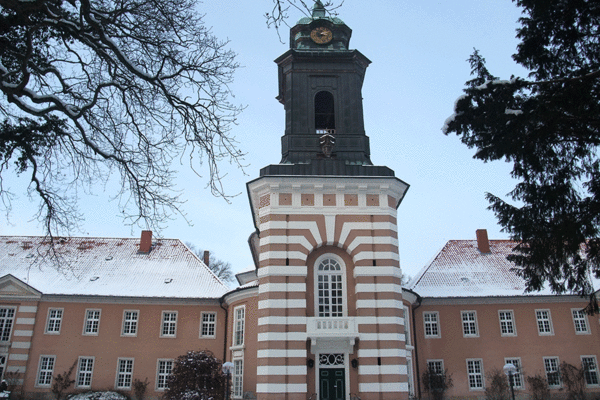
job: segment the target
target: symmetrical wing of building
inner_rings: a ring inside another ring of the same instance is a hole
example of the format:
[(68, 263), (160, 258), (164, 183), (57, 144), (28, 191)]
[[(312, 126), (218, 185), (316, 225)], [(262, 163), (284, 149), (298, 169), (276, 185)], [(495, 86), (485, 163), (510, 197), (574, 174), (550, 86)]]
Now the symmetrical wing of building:
[(421, 377), (428, 368), (436, 374), (451, 373), (454, 385), (447, 393), (457, 397), (483, 397), (489, 372), (512, 362), (518, 369), (515, 378), (518, 393), (526, 393), (526, 376), (541, 374), (555, 394), (564, 393), (558, 369), (562, 362), (585, 367), (585, 388), (598, 392), (598, 356), (600, 344), (599, 318), (582, 313), (586, 298), (548, 293), (524, 294), (524, 286), (506, 259), (514, 244), (506, 241), (489, 241), (481, 230), (476, 241), (451, 241), (408, 287), (403, 288), (398, 251), (398, 209), (409, 187), (389, 167), (373, 165), (364, 126), (361, 90), (369, 59), (349, 46), (352, 30), (339, 18), (328, 16), (318, 0), (310, 17), (303, 18), (290, 30), (290, 49), (278, 58), (279, 100), (284, 106), (286, 119), (281, 162), (264, 167), (257, 178), (247, 184), (255, 230), (249, 241), (256, 268), (238, 275), (241, 286), (231, 291), (179, 240), (152, 239), (151, 232), (143, 232), (141, 239), (75, 238), (57, 240), (53, 249), (40, 237), (0, 237), (0, 361), (3, 375), (21, 383), (27, 396), (50, 399), (53, 379), (74, 365), (74, 390), (117, 389), (131, 393), (133, 380), (149, 380), (148, 398), (160, 398), (176, 357), (192, 350), (210, 350), (220, 359), (233, 362), (233, 398), (257, 398), (263, 400), (354, 400), (388, 400), (427, 396)]

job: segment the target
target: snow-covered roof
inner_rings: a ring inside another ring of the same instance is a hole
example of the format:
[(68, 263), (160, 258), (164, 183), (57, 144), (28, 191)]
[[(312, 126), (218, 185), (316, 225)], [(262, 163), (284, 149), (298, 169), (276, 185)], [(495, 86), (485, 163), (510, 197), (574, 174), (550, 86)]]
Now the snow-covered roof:
[[(477, 240), (450, 240), (426, 267), (410, 282), (410, 288), (423, 297), (473, 297), (496, 296), (527, 296), (554, 295), (549, 289), (543, 289), (539, 292), (525, 293), (525, 281), (515, 274), (516, 265), (506, 259), (516, 245), (515, 241), (505, 240), (489, 240), (490, 253), (484, 253), (479, 250)], [(597, 290), (598, 282), (593, 282)]]
[(169, 298), (219, 298), (229, 290), (209, 269), (205, 264), (178, 239), (154, 239), (149, 253), (138, 253), (140, 239), (120, 238), (57, 238), (55, 242), (56, 259), (47, 254), (50, 247), (43, 237), (12, 237), (0, 236), (0, 277), (10, 274), (43, 294)]

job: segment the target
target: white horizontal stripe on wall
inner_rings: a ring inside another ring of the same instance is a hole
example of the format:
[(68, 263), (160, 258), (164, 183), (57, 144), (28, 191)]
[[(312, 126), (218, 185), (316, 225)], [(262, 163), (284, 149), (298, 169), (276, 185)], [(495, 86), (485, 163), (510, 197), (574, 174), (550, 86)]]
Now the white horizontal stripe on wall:
[(258, 319), (258, 325), (300, 325), (304, 324), (308, 323), (306, 317), (298, 316), (273, 316), (269, 317), (262, 317)]
[(398, 240), (391, 236), (357, 236), (350, 244), (348, 247), (348, 252), (351, 253), (354, 249), (360, 245), (365, 244), (388, 244), (398, 246)]
[(11, 345), (12, 348), (17, 349), (29, 349), (31, 346), (31, 342), (23, 342), (13, 341)]
[(28, 354), (16, 354), (12, 353), (14, 354), (9, 354), (9, 360), (20, 361), (27, 361), (28, 359)]
[(320, 234), (318, 226), (316, 221), (288, 221), (290, 222), (282, 221), (270, 221), (259, 225), (259, 230), (262, 232), (269, 229), (292, 229), (296, 230), (305, 229), (310, 231), (313, 237), (317, 243), (317, 246), (323, 243)]
[(304, 364), (300, 366), (261, 366), (257, 367), (257, 375), (307, 375), (307, 368)]
[(35, 321), (35, 318), (17, 318), (16, 320), (16, 324), (30, 325), (34, 325)]
[(304, 332), (270, 332), (266, 333), (259, 333), (257, 336), (259, 342), (264, 341), (306, 341), (308, 335)]
[(355, 262), (363, 260), (382, 259), (399, 261), (399, 256), (398, 252), (380, 251), (373, 252), (371, 251), (363, 251), (358, 253), (353, 257), (353, 261)]
[(266, 266), (258, 268), (258, 277), (273, 276), (300, 276), (307, 277), (307, 266)]
[(9, 366), (4, 370), (7, 372), (21, 373), (25, 373), (26, 371), (26, 367), (24, 366)]
[(390, 299), (380, 299), (376, 300), (356, 300), (356, 308), (374, 308), (372, 309), (381, 308), (388, 308), (403, 309), (403, 305), (402, 301)]
[(359, 284), (361, 283), (355, 285), (355, 293), (369, 293), (376, 292), (380, 293), (384, 292), (401, 293), (402, 291), (402, 286), (398, 284), (382, 284), (384, 283), (376, 284)]
[(358, 349), (358, 357), (405, 357), (407, 352), (403, 349), (391, 349), (385, 348), (387, 349)]
[(306, 283), (266, 283), (259, 285), (259, 293), (276, 292), (306, 292)]
[(404, 325), (404, 318), (398, 317), (379, 317), (370, 316), (366, 317), (355, 317), (355, 319), (359, 325), (364, 324), (368, 325), (383, 324), (389, 324)]
[(401, 268), (397, 267), (389, 266), (380, 266), (382, 267), (374, 266), (376, 267), (370, 266), (359, 267), (354, 267), (354, 277), (365, 276), (371, 277), (374, 276), (392, 276), (402, 278), (402, 273)]
[(266, 251), (259, 254), (259, 261), (262, 261), (270, 259), (286, 259), (286, 258), (299, 260), (306, 261), (307, 255), (301, 252), (297, 251)]
[(282, 236), (276, 235), (278, 236), (272, 235), (274, 236), (267, 236), (260, 239), (260, 246), (272, 244), (299, 244), (308, 250), (311, 250), (313, 246), (310, 243), (305, 236)]
[(294, 308), (306, 308), (306, 299), (274, 299), (270, 300), (262, 300), (258, 302), (258, 309), (274, 309), (289, 308), (287, 309)]
[(381, 365), (383, 366), (375, 365), (359, 365), (359, 375), (407, 375), (407, 369), (406, 365)]
[(15, 330), (13, 334), (18, 337), (29, 337), (33, 336), (33, 331), (31, 330)]
[(375, 341), (379, 340), (384, 341), (398, 341), (405, 342), (405, 335), (398, 333), (360, 333), (360, 341)]
[(37, 306), (20, 306), (18, 311), (20, 312), (27, 313), (36, 313), (37, 311)]
[(293, 358), (306, 357), (308, 352), (304, 349), (275, 349), (271, 350), (269, 349), (267, 350), (257, 350), (257, 358)]
[(397, 232), (397, 227), (395, 223), (389, 222), (346, 222), (343, 226), (341, 232), (339, 242), (343, 244), (346, 240), (349, 234), (353, 230), (365, 230), (388, 229)]
[(307, 393), (307, 384), (256, 384), (256, 389), (257, 393)]
[(359, 383), (359, 392), (373, 392), (377, 393), (384, 392), (408, 392), (408, 382), (398, 382), (394, 383)]

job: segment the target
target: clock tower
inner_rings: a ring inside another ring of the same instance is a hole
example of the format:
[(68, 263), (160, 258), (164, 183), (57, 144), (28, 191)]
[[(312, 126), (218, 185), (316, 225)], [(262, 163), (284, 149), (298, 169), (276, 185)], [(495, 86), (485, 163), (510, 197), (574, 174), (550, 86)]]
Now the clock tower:
[(398, 247), (397, 210), (408, 188), (389, 167), (373, 165), (364, 125), (361, 89), (369, 61), (361, 52), (348, 48), (352, 31), (340, 18), (328, 16), (321, 2), (317, 0), (310, 17), (301, 18), (290, 31), (290, 49), (275, 60), (278, 66), (279, 90), (277, 98), (284, 106), (286, 118), (280, 162), (261, 168), (260, 177), (247, 184), (256, 230), (250, 243), (257, 263), (258, 288), (257, 319), (256, 394), (259, 399), (284, 399), (305, 400), (312, 394), (315, 399), (347, 400), (357, 394), (362, 400), (409, 399), (409, 376), (412, 369), (410, 346), (406, 342), (407, 321), (402, 293)]

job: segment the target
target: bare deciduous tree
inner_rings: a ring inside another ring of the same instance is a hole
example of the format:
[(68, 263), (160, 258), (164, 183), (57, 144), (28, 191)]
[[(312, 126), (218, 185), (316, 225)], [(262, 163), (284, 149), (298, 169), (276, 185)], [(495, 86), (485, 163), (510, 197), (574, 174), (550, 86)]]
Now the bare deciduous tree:
[[(217, 258), (210, 252), (209, 259), (208, 267), (218, 278), (224, 282), (234, 282), (234, 276), (231, 265), (230, 263)], [(198, 248), (190, 242), (185, 243), (194, 254), (202, 260), (204, 260), (204, 250)]]
[(7, 174), (27, 174), (30, 180), (29, 192), (42, 199), (36, 216), (44, 223), (47, 234), (67, 234), (77, 227), (81, 219), (77, 206), (79, 192), (107, 182), (113, 173), (121, 180), (116, 195), (125, 221), (158, 229), (175, 213), (180, 212), (181, 199), (173, 189), (173, 161), (184, 156), (199, 175), (205, 167), (209, 186), (213, 194), (226, 197), (220, 179), (219, 162), (225, 159), (239, 166), (243, 156), (230, 134), (230, 128), (241, 108), (230, 103), (229, 84), (238, 65), (232, 52), (204, 26), (194, 0), (32, 0), (0, 0), (0, 133), (0, 197), (9, 216), (12, 195), (2, 182)]

